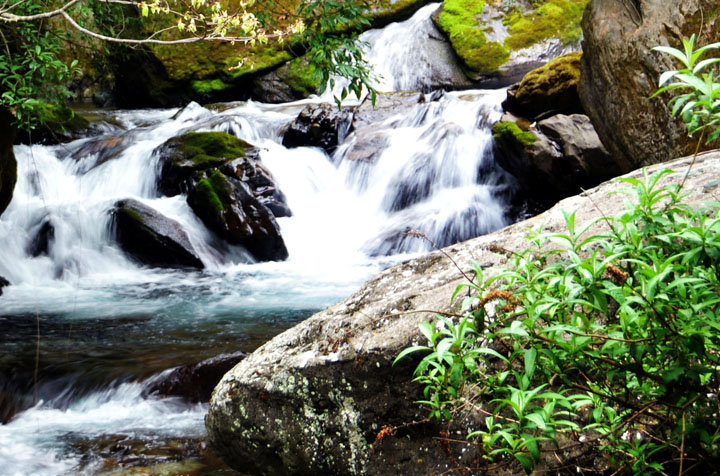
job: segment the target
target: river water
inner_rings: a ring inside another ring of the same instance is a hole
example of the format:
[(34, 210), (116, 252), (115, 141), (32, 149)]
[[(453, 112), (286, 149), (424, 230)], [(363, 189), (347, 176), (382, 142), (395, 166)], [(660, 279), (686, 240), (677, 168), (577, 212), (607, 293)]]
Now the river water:
[[(277, 106), (248, 101), (207, 109), (193, 103), (179, 110), (102, 111), (97, 136), (57, 146), (16, 146), (20, 174), (12, 203), (0, 219), (0, 274), (12, 283), (0, 298), (0, 420), (0, 475), (112, 474), (125, 468), (154, 465), (171, 473), (178, 459), (189, 465), (183, 474), (220, 474), (227, 470), (203, 448), (205, 404), (189, 404), (179, 399), (144, 396), (143, 389), (160, 373), (175, 366), (197, 362), (223, 352), (250, 351), (278, 333), (323, 308), (345, 298), (379, 270), (432, 247), (429, 241), (442, 245), (486, 233), (506, 224), (507, 179), (493, 163), (489, 124), (498, 119), (504, 91), (469, 91), (445, 94), (376, 125), (389, 142), (371, 163), (346, 159), (347, 143), (331, 157), (315, 148), (287, 149), (280, 144), (283, 130), (307, 104), (330, 100), (326, 96)], [(283, 190), (294, 216), (277, 220), (291, 257), (285, 262), (251, 263), (243, 249), (222, 245), (196, 218), (182, 196), (163, 197), (156, 191), (157, 157), (151, 152), (168, 138), (190, 131), (226, 130), (260, 147), (262, 160)], [(118, 199), (135, 198), (180, 223), (207, 269), (195, 272), (146, 268), (129, 260), (111, 239), (108, 211)], [(427, 68), (413, 68), (411, 51), (424, 41), (435, 4), (423, 8), (410, 20), (362, 35), (370, 43), (368, 57), (382, 75), (380, 90), (426, 89)], [(46, 222), (55, 230), (46, 253), (32, 257), (32, 244)], [(410, 229), (421, 230), (429, 239), (388, 239)], [(397, 207), (399, 197), (423, 189), (421, 197)], [(88, 144), (103, 142), (105, 155)]]

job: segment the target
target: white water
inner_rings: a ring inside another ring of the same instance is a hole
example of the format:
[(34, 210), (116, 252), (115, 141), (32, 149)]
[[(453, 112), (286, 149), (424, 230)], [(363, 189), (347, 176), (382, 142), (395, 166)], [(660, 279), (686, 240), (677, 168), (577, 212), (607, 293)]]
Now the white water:
[[(109, 325), (121, 318), (134, 319), (161, 340), (189, 330), (249, 333), (268, 319), (268, 326), (288, 327), (283, 314), (319, 309), (349, 295), (378, 270), (403, 258), (396, 253), (416, 253), (454, 242), (491, 231), (506, 224), (505, 205), (497, 196), (506, 187), (492, 160), (488, 125), (499, 118), (503, 90), (448, 93), (437, 100), (421, 103), (372, 127), (387, 140), (370, 163), (348, 160), (348, 154), (364, 139), (351, 135), (332, 157), (314, 148), (287, 149), (280, 144), (281, 133), (305, 105), (322, 99), (279, 105), (242, 102), (218, 113), (192, 104), (175, 117), (177, 110), (114, 112), (107, 113), (121, 128), (104, 136), (107, 141), (121, 141), (118, 156), (96, 166), (97, 154), (81, 155), (78, 151), (93, 138), (53, 147), (16, 147), (19, 177), (13, 201), (0, 220), (0, 274), (12, 282), (0, 300), (0, 315), (26, 319), (35, 314), (62, 322), (100, 322)], [(262, 148), (261, 159), (274, 175), (294, 216), (277, 220), (291, 257), (283, 263), (247, 263), (241, 250), (219, 244), (190, 210), (183, 196), (159, 197), (155, 187), (158, 161), (151, 152), (169, 138), (191, 130), (226, 130)], [(128, 434), (143, 439), (202, 436), (204, 407), (184, 404), (174, 399), (143, 399), (142, 382), (112, 382), (75, 398), (49, 398), (0, 427), (0, 474), (45, 475), (88, 473), (98, 470), (94, 462), (80, 466), (82, 456), (66, 447), (69, 440), (108, 434)], [(133, 197), (180, 223), (207, 268), (202, 273), (152, 269), (134, 264), (114, 245), (108, 230), (108, 211), (116, 200)], [(364, 34), (371, 45), (369, 56), (385, 79), (381, 89), (420, 88), (428, 71), (415, 65), (410, 51), (433, 9), (428, 5), (409, 21)], [(51, 221), (56, 231), (48, 256), (28, 257), (27, 248), (45, 219)], [(87, 345), (100, 354), (112, 334)], [(422, 231), (430, 241), (405, 234), (409, 229)], [(371, 258), (395, 253), (389, 258)]]

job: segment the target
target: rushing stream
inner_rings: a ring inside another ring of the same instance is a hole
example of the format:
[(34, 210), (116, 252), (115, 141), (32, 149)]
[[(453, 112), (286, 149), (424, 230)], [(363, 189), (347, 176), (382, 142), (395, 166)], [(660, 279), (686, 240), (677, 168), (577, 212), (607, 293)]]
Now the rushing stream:
[[(346, 157), (353, 143), (342, 144), (332, 158), (315, 148), (287, 149), (280, 144), (283, 130), (307, 104), (328, 99), (314, 98), (289, 104), (236, 103), (208, 109), (193, 103), (180, 110), (103, 111), (98, 134), (112, 152), (108, 158), (87, 145), (99, 136), (56, 146), (16, 146), (19, 176), (12, 204), (0, 219), (0, 274), (12, 283), (0, 298), (0, 419), (10, 420), (0, 426), (0, 475), (108, 474), (123, 468), (191, 458), (199, 468), (195, 474), (223, 474), (222, 466), (204, 451), (204, 405), (146, 395), (143, 391), (160, 372), (175, 366), (197, 362), (223, 352), (254, 349), (269, 338), (328, 305), (347, 297), (372, 275), (411, 254), (431, 249), (429, 241), (413, 237), (396, 239), (409, 229), (420, 230), (439, 246), (485, 233), (505, 225), (504, 178), (493, 163), (488, 125), (499, 118), (503, 91), (452, 92), (418, 104), (410, 112), (386, 119), (376, 127), (387, 137), (387, 145), (372, 162), (356, 162)], [(163, 197), (156, 191), (157, 159), (151, 152), (170, 137), (197, 130), (226, 130), (262, 149), (261, 158), (284, 192), (294, 216), (277, 219), (291, 257), (285, 262), (251, 263), (243, 249), (217, 243), (181, 196)], [(180, 223), (207, 269), (200, 272), (154, 269), (131, 262), (111, 239), (109, 210), (118, 199), (134, 198)], [(424, 89), (425, 68), (415, 68), (408, 51), (424, 34), (436, 5), (429, 5), (406, 22), (363, 34), (370, 45), (368, 55), (383, 76), (382, 90)], [(32, 258), (33, 241), (48, 222), (55, 229), (46, 253)]]

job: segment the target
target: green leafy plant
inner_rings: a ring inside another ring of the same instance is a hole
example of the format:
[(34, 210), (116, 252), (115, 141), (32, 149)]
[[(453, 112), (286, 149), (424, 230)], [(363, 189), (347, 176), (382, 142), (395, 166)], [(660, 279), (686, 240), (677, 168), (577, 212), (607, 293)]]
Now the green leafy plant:
[(682, 204), (678, 186), (660, 187), (660, 180), (672, 171), (664, 170), (643, 178), (620, 178), (632, 188), (621, 191), (634, 197), (618, 217), (603, 219), (608, 232), (591, 233), (598, 220), (578, 226), (574, 213), (565, 213), (566, 232), (533, 234), (529, 237), (531, 248), (513, 256), (512, 267), (485, 281), (480, 268), (475, 267), (476, 281), (460, 284), (453, 297), (464, 296), (465, 317), (455, 321), (443, 316), (420, 326), (428, 345), (407, 348), (397, 359), (418, 351), (428, 352), (415, 371), (415, 380), (423, 384), (431, 417), (450, 420), (460, 409), (485, 415), (483, 428), (468, 435), (490, 461), (514, 459), (529, 473), (541, 459), (542, 452), (577, 445), (581, 436), (607, 455), (610, 468), (638, 474), (720, 464), (720, 421), (717, 398), (720, 363), (720, 219), (716, 217), (718, 202), (696, 211)]
[(671, 70), (662, 74), (659, 81), (660, 89), (652, 96), (654, 97), (667, 91), (676, 90), (687, 91), (673, 97), (669, 103), (673, 116), (680, 115), (686, 124), (691, 135), (701, 131), (703, 135), (707, 133), (707, 143), (712, 142), (720, 138), (720, 78), (717, 67), (720, 62), (720, 58), (715, 57), (702, 59), (707, 52), (720, 49), (720, 43), (714, 43), (700, 47), (696, 46), (696, 38), (694, 34), (688, 39), (683, 39), (683, 50), (667, 46), (659, 46), (652, 49), (656, 51), (668, 54), (679, 60), (683, 68), (676, 70)]

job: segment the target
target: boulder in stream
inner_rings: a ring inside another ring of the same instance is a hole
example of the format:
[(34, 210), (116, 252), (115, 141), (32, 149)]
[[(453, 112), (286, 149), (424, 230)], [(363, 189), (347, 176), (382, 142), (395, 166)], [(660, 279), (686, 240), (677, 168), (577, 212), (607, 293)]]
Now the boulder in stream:
[(676, 60), (669, 55), (651, 50), (654, 46), (665, 45), (681, 48), (681, 40), (697, 33), (704, 44), (720, 41), (720, 11), (716, 0), (590, 0), (582, 23), (584, 36), (583, 45), (582, 72), (579, 91), (584, 109), (593, 123), (602, 142), (624, 172), (643, 165), (658, 163), (694, 152), (697, 140), (688, 137), (687, 130), (681, 119), (672, 117), (666, 103), (671, 96), (667, 94), (651, 99), (647, 99), (656, 91), (660, 73), (677, 68)]
[(221, 354), (198, 363), (179, 367), (161, 375), (151, 382), (144, 392), (145, 395), (170, 396), (178, 396), (192, 403), (209, 401), (212, 391), (225, 373), (247, 356), (242, 352), (235, 352), (226, 354)]
[(5, 278), (1, 276), (0, 277), (0, 296), (2, 296), (3, 292), (3, 288), (6, 287), (10, 285), (10, 282)]
[(340, 143), (342, 143), (350, 128), (353, 115), (354, 107), (346, 107), (339, 109), (335, 104), (313, 104), (305, 107), (284, 133), (282, 143), (286, 147), (290, 148), (304, 146), (319, 147), (325, 150), (328, 154), (332, 154)]
[(5, 211), (12, 198), (15, 185), (17, 178), (17, 162), (13, 150), (13, 144), (15, 137), (16, 130), (11, 125), (12, 117), (7, 109), (0, 107), (0, 216)]
[(111, 211), (112, 225), (117, 243), (129, 255), (141, 263), (152, 266), (175, 268), (194, 268), (203, 269), (204, 265), (198, 256), (181, 225), (176, 221), (166, 217), (155, 210), (133, 199), (125, 199), (115, 203), (114, 207)]
[[(427, 410), (414, 402), (423, 399), (422, 385), (412, 382), (414, 369), (421, 356), (409, 357), (392, 366), (400, 351), (424, 341), (417, 325), (435, 317), (429, 310), (457, 312), (450, 298), (457, 285), (466, 281), (461, 272), (472, 273), (473, 264), (482, 267), (486, 280), (508, 265), (509, 255), (528, 249), (527, 230), (533, 227), (556, 232), (566, 228), (563, 211), (576, 211), (576, 223), (584, 223), (601, 215), (600, 210), (622, 209), (625, 196), (614, 192), (625, 187), (624, 182), (607, 182), (583, 194), (566, 199), (547, 212), (499, 231), (408, 261), (380, 273), (355, 294), (282, 333), (248, 356), (225, 375), (213, 393), (206, 421), (210, 445), (235, 470), (254, 474), (295, 475), (328, 474), (340, 475), (431, 474), (446, 473), (483, 457), (481, 445), (469, 445), (464, 440), (469, 431), (483, 424), (484, 415), (469, 414), (467, 419), (458, 417), (451, 425), (426, 420)], [(720, 151), (699, 156), (685, 185), (685, 202), (694, 206), (710, 199), (720, 171)], [(682, 182), (691, 159), (687, 158), (649, 168), (648, 173), (671, 167), (677, 172), (664, 176), (660, 185)], [(517, 462), (510, 462), (502, 474), (520, 474), (524, 471)], [(603, 464), (594, 453), (582, 465)], [(642, 170), (628, 175), (641, 180)]]

